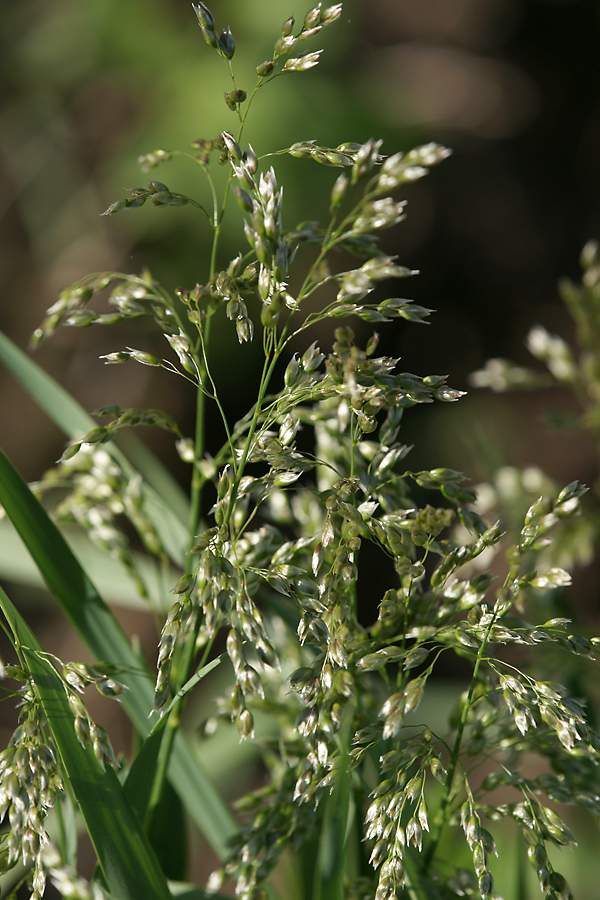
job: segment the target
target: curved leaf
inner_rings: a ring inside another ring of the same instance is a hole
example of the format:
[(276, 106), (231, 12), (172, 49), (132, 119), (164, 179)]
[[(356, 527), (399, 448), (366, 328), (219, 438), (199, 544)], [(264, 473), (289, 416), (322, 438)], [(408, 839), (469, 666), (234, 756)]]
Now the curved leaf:
[[(0, 501), (32, 556), (52, 594), (96, 660), (111, 662), (119, 668), (119, 679), (131, 689), (123, 696), (123, 705), (139, 734), (145, 738), (152, 728), (148, 716), (153, 704), (153, 681), (132, 648), (116, 619), (104, 602), (53, 522), (4, 453), (0, 449)], [(215, 786), (183, 734), (179, 731), (174, 742), (169, 769), (169, 778), (193, 818), (217, 854), (222, 858), (227, 852), (229, 839), (237, 832), (237, 826)]]
[(20, 647), (44, 711), (65, 771), (77, 800), (107, 885), (111, 893), (120, 900), (146, 900), (150, 897), (157, 900), (170, 900), (171, 895), (164, 875), (137, 818), (130, 805), (114, 771), (110, 768), (102, 770), (90, 746), (82, 748), (75, 734), (74, 719), (63, 684), (52, 664), (42, 654), (44, 649), (0, 587), (0, 606), (12, 630), (16, 644)]
[[(127, 455), (136, 462), (134, 469), (124, 453), (112, 442), (105, 445), (105, 449), (112, 455), (127, 475), (132, 477), (138, 470), (145, 480), (142, 489), (148, 511), (166, 550), (173, 561), (180, 565), (183, 561), (183, 552), (188, 543), (187, 524), (189, 517), (189, 503), (178, 484), (155, 456), (137, 440), (132, 433), (127, 436)], [(98, 425), (70, 394), (7, 337), (0, 332), (0, 359), (30, 395), (63, 432), (71, 439), (79, 438)]]
[[(156, 566), (144, 554), (132, 552), (136, 568), (143, 579), (148, 591), (148, 599), (142, 598), (120, 563), (92, 542), (85, 532), (79, 527), (60, 526), (59, 530), (103, 596), (109, 604), (147, 612), (151, 609), (166, 614), (173, 600), (165, 594), (163, 586), (157, 576)], [(0, 522), (0, 577), (10, 581), (36, 587), (43, 587), (44, 581), (39, 571), (8, 518)], [(174, 568), (170, 579), (174, 583), (179, 575)]]

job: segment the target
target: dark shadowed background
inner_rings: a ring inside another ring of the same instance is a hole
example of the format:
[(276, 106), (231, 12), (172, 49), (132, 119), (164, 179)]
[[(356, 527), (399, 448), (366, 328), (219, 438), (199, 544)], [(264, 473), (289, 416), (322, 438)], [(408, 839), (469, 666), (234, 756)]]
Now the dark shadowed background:
[[(559, 2), (504, 0), (357, 0), (346, 3), (342, 21), (321, 35), (325, 49), (320, 66), (308, 74), (279, 78), (259, 96), (247, 134), (259, 153), (311, 137), (326, 145), (383, 136), (387, 153), (433, 139), (453, 147), (454, 155), (423, 181), (407, 189), (408, 219), (383, 239), (383, 246), (422, 274), (403, 286), (417, 301), (438, 311), (428, 328), (405, 324), (385, 337), (385, 350), (401, 356), (407, 371), (449, 373), (453, 386), (465, 388), (467, 374), (493, 355), (527, 359), (522, 340), (534, 321), (565, 334), (569, 322), (556, 296), (557, 278), (578, 275), (578, 253), (587, 239), (600, 236), (600, 17), (598, 0)], [(205, 46), (189, 4), (183, 0), (20, 0), (6, 0), (1, 20), (0, 205), (1, 327), (22, 346), (60, 288), (95, 270), (138, 271), (145, 263), (169, 286), (190, 286), (206, 277), (209, 233), (201, 214), (189, 209), (137, 210), (106, 219), (98, 215), (126, 189), (144, 181), (135, 160), (140, 153), (157, 148), (185, 148), (192, 138), (214, 136), (235, 123), (221, 96), (229, 86), (223, 62)], [(164, 375), (141, 367), (105, 368), (97, 356), (122, 345), (123, 335), (103, 329), (63, 330), (36, 357), (90, 409), (109, 401), (167, 406), (174, 415), (190, 415), (192, 400)], [(542, 441), (534, 430), (520, 428), (520, 403), (474, 396), (465, 399), (456, 434), (445, 409), (420, 411), (413, 416), (436, 441), (421, 452), (451, 464), (468, 464), (466, 421), (473, 418), (494, 436), (491, 464), (543, 462), (560, 478), (571, 464), (565, 442)], [(251, 86), (254, 65), (269, 55), (280, 18), (305, 12), (296, 2), (215, 0), (212, 9), (219, 23), (230, 22), (237, 42), (235, 65), (240, 86)], [(1, 375), (0, 390), (2, 444), (31, 479), (57, 457), (64, 440), (25, 400), (12, 380)], [(286, 185), (285, 222), (289, 225), (325, 214), (324, 200), (336, 171), (319, 168), (313, 193), (306, 190), (305, 175), (315, 176), (313, 161), (278, 158), (276, 170)], [(205, 187), (190, 164), (179, 160), (146, 176), (165, 179), (172, 188), (201, 198)], [(227, 365), (226, 334), (217, 352), (230, 393), (243, 406), (244, 379)], [(222, 263), (238, 250), (233, 227), (228, 233)], [(580, 447), (571, 449), (578, 467), (588, 464)], [(136, 334), (148, 350), (154, 338)]]
[[(452, 386), (465, 389), (468, 374), (494, 355), (529, 361), (523, 338), (536, 321), (570, 338), (569, 320), (556, 291), (559, 276), (579, 277), (578, 253), (588, 239), (600, 237), (600, 4), (595, 0), (418, 0), (349, 0), (339, 23), (319, 35), (326, 50), (317, 69), (276, 79), (258, 96), (246, 134), (259, 154), (310, 138), (326, 145), (381, 136), (388, 154), (434, 139), (453, 148), (453, 156), (423, 180), (407, 188), (408, 219), (382, 238), (383, 249), (422, 274), (400, 285), (414, 300), (437, 311), (427, 327), (405, 323), (383, 330), (382, 350), (401, 357), (403, 369), (421, 374), (448, 373)], [(203, 282), (208, 268), (209, 230), (201, 212), (190, 208), (138, 209), (103, 218), (98, 214), (128, 189), (153, 177), (202, 201), (206, 187), (192, 163), (179, 159), (142, 176), (136, 158), (155, 148), (186, 148), (191, 139), (214, 136), (236, 124), (221, 93), (231, 87), (223, 61), (206, 46), (186, 0), (6, 0), (0, 24), (0, 327), (23, 347), (60, 289), (94, 270), (140, 271), (145, 264), (170, 288)], [(467, 472), (478, 482), (501, 464), (539, 465), (559, 481), (595, 481), (596, 455), (590, 444), (546, 431), (537, 414), (551, 400), (543, 396), (494, 396), (474, 390), (456, 406), (418, 409), (406, 417), (405, 440), (416, 443), (410, 466), (445, 464)], [(107, 403), (161, 406), (191, 427), (194, 401), (174, 378), (143, 366), (105, 367), (97, 357), (127, 344), (152, 351), (160, 339), (137, 320), (127, 328), (62, 329), (35, 357), (90, 410)], [(61, 453), (65, 438), (0, 370), (0, 442), (28, 479), (35, 479)], [(251, 87), (256, 64), (269, 57), (280, 19), (306, 11), (294, 0), (215, 0), (212, 9), (219, 25), (230, 23), (237, 43), (235, 69), (240, 87)], [(328, 192), (337, 172), (307, 160), (277, 157), (276, 169), (285, 186), (284, 224), (325, 217)], [(245, 348), (242, 364), (231, 365), (232, 329), (222, 326), (213, 354), (225, 400), (242, 414), (253, 396), (258, 348)], [(229, 215), (220, 263), (225, 264), (245, 245), (236, 208)], [(187, 474), (163, 434), (147, 436), (185, 481)], [(327, 350), (331, 333), (314, 334)], [(371, 329), (359, 322), (355, 328), (365, 339)]]

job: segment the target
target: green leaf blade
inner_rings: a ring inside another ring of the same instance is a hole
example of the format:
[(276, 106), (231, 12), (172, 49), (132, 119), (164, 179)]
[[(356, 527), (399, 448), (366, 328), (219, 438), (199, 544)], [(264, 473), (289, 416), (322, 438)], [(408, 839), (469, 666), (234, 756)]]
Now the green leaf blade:
[[(131, 477), (138, 471), (145, 479), (142, 490), (149, 514), (168, 554), (175, 563), (182, 566), (184, 559), (183, 549), (188, 544), (187, 526), (189, 515), (189, 503), (178, 484), (155, 456), (132, 434), (128, 434), (126, 440), (127, 453), (135, 463), (135, 469), (124, 454), (114, 443), (105, 444), (105, 448), (119, 464), (125, 473)], [(47, 415), (70, 439), (80, 438), (98, 425), (94, 420), (65, 389), (32, 360), (0, 331), (0, 360)]]
[[(119, 669), (119, 679), (130, 688), (123, 697), (123, 706), (139, 734), (145, 739), (152, 727), (148, 717), (154, 698), (153, 681), (135, 653), (117, 621), (84, 571), (57, 528), (5, 454), (0, 449), (0, 502), (26, 545), (55, 599), (96, 660), (111, 662)], [(229, 840), (237, 833), (237, 826), (219, 793), (184, 735), (179, 732), (175, 740), (169, 770), (169, 778), (198, 826), (220, 858), (227, 856)]]
[(20, 647), (33, 680), (66, 773), (79, 805), (108, 887), (112, 894), (120, 900), (146, 900), (150, 897), (160, 900), (170, 900), (171, 895), (164, 875), (118, 780), (112, 768), (103, 772), (89, 744), (85, 749), (80, 746), (74, 730), (74, 719), (63, 684), (52, 664), (41, 655), (43, 648), (4, 592), (0, 588), (0, 606)]

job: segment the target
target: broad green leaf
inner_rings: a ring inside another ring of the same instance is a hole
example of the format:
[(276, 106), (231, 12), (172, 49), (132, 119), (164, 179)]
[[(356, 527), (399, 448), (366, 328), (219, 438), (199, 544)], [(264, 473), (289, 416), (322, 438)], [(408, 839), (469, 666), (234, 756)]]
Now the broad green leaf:
[(126, 794), (140, 822), (144, 821), (148, 802), (152, 788), (154, 773), (157, 763), (167, 718), (163, 717), (152, 730), (145, 740), (134, 760), (128, 773), (123, 786)]
[(161, 797), (148, 831), (148, 839), (167, 879), (171, 879), (179, 881), (185, 879), (188, 873), (187, 819), (184, 806), (178, 794), (167, 779), (164, 785)]
[(65, 792), (62, 796), (58, 796), (54, 811), (56, 826), (54, 832), (49, 827), (49, 833), (53, 835), (60, 852), (61, 858), (66, 865), (76, 868), (78, 843), (78, 821), (76, 803), (73, 797)]
[[(187, 526), (189, 515), (189, 504), (179, 485), (157, 459), (131, 433), (126, 440), (130, 456), (135, 458), (136, 465), (145, 480), (142, 488), (148, 512), (170, 558), (180, 566), (184, 558), (184, 548), (188, 546)], [(0, 331), (0, 359), (55, 424), (71, 439), (79, 438), (98, 425), (69, 393), (4, 335)], [(137, 471), (113, 441), (104, 446), (126, 473), (131, 478)]]
[(168, 781), (164, 784), (153, 815), (147, 820), (147, 810), (154, 785), (155, 775), (159, 762), (159, 756), (167, 722), (167, 717), (162, 717), (144, 742), (131, 767), (124, 784), (125, 792), (135, 811), (139, 821), (143, 823), (145, 831), (167, 877), (177, 881), (185, 879), (187, 872), (187, 845), (186, 826), (182, 802)]
[(302, 844), (298, 851), (297, 872), (297, 880), (301, 885), (301, 900), (314, 900), (314, 890), (315, 874), (319, 853), (319, 833), (315, 832)]
[[(52, 594), (96, 660), (111, 662), (119, 669), (119, 679), (131, 689), (124, 695), (123, 705), (139, 734), (144, 738), (152, 730), (148, 718), (153, 702), (153, 681), (135, 653), (117, 621), (42, 506), (4, 453), (0, 449), (0, 501), (32, 556)], [(217, 854), (221, 857), (226, 856), (228, 840), (237, 832), (237, 827), (215, 786), (182, 733), (178, 732), (174, 744), (169, 770), (169, 778), (195, 821)]]
[(0, 589), (0, 605), (14, 635), (15, 643), (19, 646), (33, 680), (71, 787), (76, 797), (108, 888), (113, 895), (121, 900), (170, 900), (171, 895), (164, 875), (137, 818), (128, 801), (115, 773), (110, 767), (103, 772), (91, 747), (82, 748), (75, 734), (74, 719), (63, 684), (52, 664), (42, 655), (43, 649), (32, 632), (16, 610), (4, 592)]

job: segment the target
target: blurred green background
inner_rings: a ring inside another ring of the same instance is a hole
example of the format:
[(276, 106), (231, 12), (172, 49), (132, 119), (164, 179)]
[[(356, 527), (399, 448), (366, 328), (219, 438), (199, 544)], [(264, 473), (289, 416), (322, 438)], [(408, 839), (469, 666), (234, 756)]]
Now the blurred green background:
[[(454, 155), (424, 180), (407, 188), (408, 219), (383, 237), (382, 247), (422, 275), (401, 285), (415, 301), (438, 310), (428, 327), (406, 324), (382, 330), (381, 350), (402, 358), (402, 368), (419, 374), (448, 373), (451, 386), (465, 390), (468, 374), (494, 355), (530, 363), (522, 340), (537, 321), (570, 339), (570, 323), (555, 290), (559, 276), (579, 277), (578, 256), (585, 241), (600, 234), (600, 2), (588, 0), (348, 0), (340, 22), (317, 37), (308, 49), (326, 48), (318, 68), (276, 79), (259, 93), (245, 135), (259, 154), (308, 138), (328, 146), (382, 136), (386, 154), (432, 140), (452, 146)], [(182, 159), (141, 176), (136, 157), (155, 148), (186, 149), (190, 140), (213, 137), (237, 123), (222, 97), (231, 85), (223, 61), (205, 45), (188, 0), (2, 0), (0, 15), (0, 325), (22, 348), (61, 288), (96, 270), (138, 271), (146, 264), (168, 287), (191, 287), (207, 278), (210, 234), (202, 213), (190, 208), (138, 209), (103, 219), (99, 214), (129, 189), (154, 177), (201, 201), (208, 196), (200, 171)], [(493, 396), (473, 391), (457, 405), (417, 409), (406, 417), (405, 442), (415, 444), (409, 466), (450, 465), (479, 481), (500, 465), (539, 465), (559, 482), (597, 480), (596, 455), (592, 443), (550, 433), (538, 419), (545, 406), (570, 403), (562, 395)], [(89, 411), (105, 403), (164, 407), (190, 430), (195, 398), (165, 373), (141, 366), (104, 367), (98, 356), (128, 345), (151, 351), (160, 345), (153, 333), (138, 321), (119, 329), (63, 329), (35, 356)], [(252, 88), (255, 66), (270, 56), (281, 22), (292, 13), (300, 20), (307, 9), (296, 0), (214, 0), (209, 5), (220, 27), (230, 24), (237, 46), (234, 63), (238, 87)], [(4, 371), (0, 371), (0, 443), (28, 479), (36, 479), (61, 453), (65, 440)], [(277, 157), (275, 170), (284, 186), (284, 226), (325, 216), (330, 186), (338, 173), (307, 160)], [(230, 328), (218, 328), (213, 353), (225, 404), (242, 414), (253, 397), (258, 346), (232, 356), (237, 344)], [(597, 633), (600, 625), (600, 569), (596, 564), (578, 577), (573, 604), (584, 623)], [(224, 265), (246, 244), (237, 207), (228, 215), (220, 262)], [(592, 872), (597, 831), (589, 831), (590, 852), (575, 876), (580, 900), (594, 900), (597, 894)], [(188, 473), (162, 435), (148, 435), (151, 443), (184, 481)], [(327, 351), (331, 332), (313, 334)], [(365, 340), (371, 329), (359, 322), (354, 327)], [(52, 626), (40, 613), (40, 628)]]
[[(559, 275), (578, 276), (578, 254), (585, 241), (600, 234), (600, 101), (600, 14), (597, 0), (519, 2), (515, 0), (349, 0), (338, 24), (322, 33), (323, 62), (309, 73), (276, 79), (259, 94), (246, 134), (259, 153), (312, 137), (325, 144), (383, 136), (387, 153), (433, 139), (450, 145), (455, 154), (425, 180), (407, 189), (409, 219), (383, 238), (384, 249), (423, 274), (402, 286), (419, 302), (438, 310), (429, 327), (388, 328), (383, 349), (403, 357), (403, 366), (418, 373), (447, 372), (454, 387), (465, 388), (467, 374), (495, 354), (526, 360), (521, 341), (536, 320), (563, 333), (569, 326), (555, 291)], [(146, 263), (168, 286), (190, 286), (206, 277), (209, 232), (201, 213), (191, 209), (137, 210), (106, 219), (98, 214), (131, 187), (154, 176), (200, 199), (206, 192), (200, 172), (182, 159), (141, 176), (135, 158), (147, 150), (185, 148), (194, 137), (213, 137), (236, 122), (222, 99), (230, 85), (223, 61), (205, 45), (187, 0), (23, 0), (3, 3), (0, 31), (0, 91), (1, 327), (23, 345), (60, 288), (97, 269), (139, 270)], [(179, 415), (188, 415), (191, 400), (165, 378), (141, 367), (103, 368), (97, 356), (122, 344), (120, 332), (64, 330), (36, 355), (89, 409), (109, 401), (143, 404), (150, 395)], [(530, 401), (507, 412), (503, 399), (491, 418), (489, 398), (471, 397), (435, 422), (433, 456), (464, 454), (461, 417), (472, 411), (492, 430), (499, 415), (516, 417), (494, 433), (497, 462), (542, 463), (561, 479), (571, 465), (564, 443), (541, 442), (520, 426), (530, 420)], [(295, 0), (214, 0), (213, 11), (219, 25), (230, 24), (237, 42), (235, 69), (240, 87), (252, 85), (255, 65), (269, 56), (282, 18), (305, 13)], [(2, 443), (32, 478), (59, 453), (63, 439), (25, 403), (12, 382), (1, 375)], [(305, 160), (277, 158), (277, 171), (285, 186), (285, 225), (324, 215), (324, 198), (336, 173)], [(221, 263), (238, 252), (240, 217), (231, 213)], [(579, 447), (576, 465), (594, 465)], [(440, 433), (449, 430), (448, 447), (440, 447)], [(427, 420), (437, 415), (426, 410), (412, 417)]]
[[(403, 286), (415, 300), (438, 311), (428, 328), (409, 325), (384, 330), (383, 350), (401, 356), (407, 371), (448, 373), (454, 387), (465, 388), (467, 375), (492, 355), (527, 360), (522, 339), (535, 321), (568, 335), (568, 322), (555, 290), (560, 275), (578, 276), (578, 254), (585, 241), (600, 234), (600, 101), (600, 8), (597, 0), (519, 2), (514, 0), (349, 0), (337, 26), (322, 32), (323, 61), (309, 73), (278, 78), (258, 95), (246, 135), (260, 153), (311, 137), (327, 145), (382, 136), (387, 153), (433, 139), (453, 147), (454, 155), (426, 179), (406, 189), (409, 218), (383, 240), (384, 249), (422, 274)], [(5, 0), (0, 21), (0, 219), (1, 327), (23, 345), (60, 288), (95, 270), (139, 271), (145, 263), (169, 286), (191, 286), (206, 277), (209, 230), (201, 213), (191, 209), (136, 210), (105, 219), (98, 214), (131, 187), (155, 177), (200, 199), (207, 195), (201, 174), (191, 163), (179, 159), (143, 177), (135, 159), (154, 148), (185, 149), (192, 138), (211, 137), (236, 124), (222, 97), (231, 86), (222, 60), (204, 44), (189, 3), (182, 0)], [(473, 466), (479, 479), (495, 464), (539, 462), (560, 480), (570, 480), (573, 466), (589, 481), (594, 463), (590, 448), (540, 439), (539, 429), (530, 429), (533, 398), (507, 401), (473, 393), (457, 410), (421, 410), (412, 416), (426, 462)], [(125, 343), (120, 331), (65, 329), (36, 355), (90, 409), (107, 402), (165, 405), (176, 415), (189, 416), (192, 400), (167, 378), (142, 367), (104, 368), (96, 357)], [(235, 70), (240, 87), (253, 85), (255, 65), (269, 56), (282, 18), (305, 13), (295, 0), (214, 0), (213, 11), (219, 25), (231, 24), (236, 41)], [(64, 441), (1, 373), (0, 390), (2, 444), (31, 479), (58, 456)], [(285, 225), (322, 216), (335, 172), (308, 161), (279, 157), (276, 171), (285, 185)], [(486, 459), (464, 447), (473, 420), (493, 438)], [(221, 261), (225, 264), (245, 242), (239, 235), (240, 216), (232, 209)], [(243, 401), (223, 344), (216, 356), (223, 359), (226, 398)]]
[[(436, 312), (427, 327), (402, 322), (382, 329), (381, 351), (402, 358), (401, 367), (418, 374), (448, 373), (451, 386), (466, 390), (468, 375), (493, 355), (531, 363), (522, 341), (535, 322), (571, 338), (570, 320), (556, 293), (559, 276), (579, 277), (578, 255), (586, 240), (600, 237), (600, 3), (596, 0), (348, 0), (341, 19), (305, 47), (325, 47), (318, 68), (278, 78), (259, 91), (245, 134), (260, 155), (308, 138), (333, 147), (343, 141), (382, 137), (387, 154), (432, 140), (452, 146), (454, 156), (406, 190), (408, 219), (382, 237), (383, 249), (422, 274), (396, 287)], [(231, 84), (224, 61), (204, 43), (188, 0), (4, 0), (0, 22), (0, 327), (23, 347), (61, 288), (91, 272), (109, 269), (138, 273), (145, 264), (169, 287), (191, 287), (207, 278), (210, 234), (204, 214), (194, 208), (136, 209), (109, 218), (98, 215), (129, 188), (155, 178), (201, 201), (210, 199), (201, 171), (181, 157), (144, 175), (136, 157), (155, 148), (186, 149), (192, 140), (235, 128), (236, 118), (223, 101)], [(573, 402), (560, 394), (498, 396), (474, 389), (457, 404), (416, 408), (405, 419), (403, 440), (415, 444), (410, 467), (449, 465), (481, 481), (502, 465), (539, 466), (559, 482), (596, 482), (597, 453), (589, 440), (548, 431), (539, 418), (544, 408)], [(36, 359), (71, 391), (88, 411), (107, 403), (166, 408), (191, 435), (194, 399), (178, 380), (144, 366), (106, 367), (97, 357), (127, 345), (160, 352), (162, 341), (141, 319), (119, 328), (63, 329), (36, 353)], [(229, 24), (236, 40), (235, 71), (239, 88), (252, 88), (255, 65), (270, 57), (281, 21), (293, 12), (300, 21), (306, 10), (295, 0), (215, 0), (212, 9), (219, 27)], [(0, 371), (0, 442), (28, 479), (35, 478), (62, 453), (64, 438), (4, 372)], [(285, 184), (284, 226), (324, 217), (335, 170), (285, 156), (274, 159), (279, 180)], [(255, 390), (259, 344), (238, 348), (230, 323), (220, 322), (211, 352), (224, 402), (236, 416), (245, 413)], [(247, 243), (241, 232), (241, 215), (234, 203), (227, 215), (219, 263), (224, 266)], [(190, 475), (165, 434), (147, 434), (147, 438), (184, 482)], [(577, 603), (587, 618), (600, 621), (599, 572), (589, 571), (589, 588)], [(216, 415), (209, 422), (209, 449), (222, 439)], [(306, 335), (328, 349), (332, 329)], [(361, 341), (373, 330), (356, 321)]]

